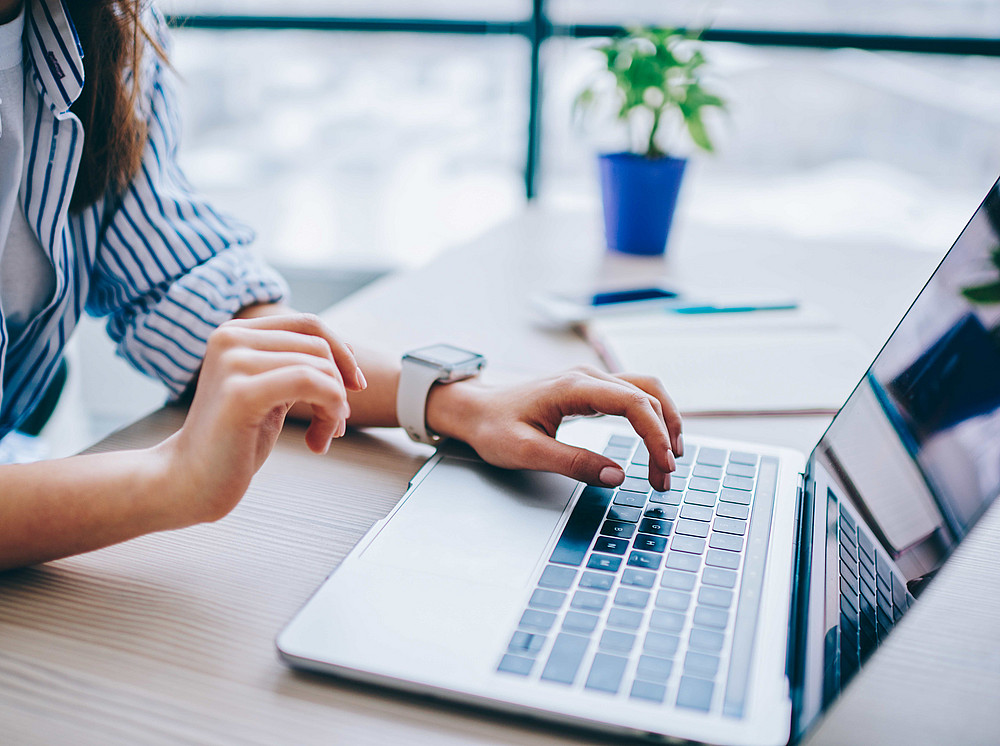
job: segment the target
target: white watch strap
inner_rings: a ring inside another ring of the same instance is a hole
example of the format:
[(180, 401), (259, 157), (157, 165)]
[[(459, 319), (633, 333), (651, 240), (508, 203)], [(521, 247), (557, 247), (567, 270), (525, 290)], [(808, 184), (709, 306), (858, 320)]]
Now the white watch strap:
[(441, 373), (439, 369), (404, 359), (397, 392), (396, 410), (398, 422), (414, 441), (435, 445), (441, 441), (441, 437), (428, 431), (426, 425), (426, 406), (429, 390), (439, 379)]

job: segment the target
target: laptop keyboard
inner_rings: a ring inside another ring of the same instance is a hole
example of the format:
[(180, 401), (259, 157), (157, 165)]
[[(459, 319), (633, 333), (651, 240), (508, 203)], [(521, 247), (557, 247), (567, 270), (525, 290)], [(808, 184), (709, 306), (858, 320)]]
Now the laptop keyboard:
[(838, 527), (840, 562), (840, 688), (844, 686), (883, 641), (914, 600), (898, 574), (894, 572), (882, 554), (876, 552), (874, 543), (864, 529), (859, 530), (858, 525), (842, 504), (839, 509)]
[(666, 705), (739, 717), (743, 714), (777, 475), (777, 459), (690, 444), (672, 476), (669, 492), (652, 491), (648, 479), (648, 452), (637, 438), (613, 435), (603, 453), (626, 468), (626, 480), (618, 489), (584, 488), (497, 667), (500, 672), (553, 684), (590, 690), (655, 705)]

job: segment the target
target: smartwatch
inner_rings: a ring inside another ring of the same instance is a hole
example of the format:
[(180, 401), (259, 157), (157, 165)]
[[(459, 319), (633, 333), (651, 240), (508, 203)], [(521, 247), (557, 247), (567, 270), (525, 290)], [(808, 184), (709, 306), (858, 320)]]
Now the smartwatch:
[(433, 385), (451, 383), (478, 376), (487, 361), (482, 355), (446, 344), (437, 344), (408, 352), (403, 356), (400, 378), (397, 393), (396, 409), (398, 422), (414, 441), (433, 445), (441, 442), (441, 437), (430, 432), (426, 426), (426, 405), (429, 392)]

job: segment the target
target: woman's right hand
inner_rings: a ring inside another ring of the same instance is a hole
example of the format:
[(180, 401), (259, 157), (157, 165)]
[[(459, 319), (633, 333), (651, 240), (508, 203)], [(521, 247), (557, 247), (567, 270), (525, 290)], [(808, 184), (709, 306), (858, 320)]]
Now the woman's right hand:
[(297, 402), (311, 406), (312, 418), (305, 437), (308, 448), (317, 453), (325, 453), (333, 438), (343, 436), (350, 411), (346, 391), (362, 391), (367, 385), (350, 346), (336, 337), (315, 315), (291, 314), (235, 320), (225, 323), (210, 336), (196, 390), (183, 427), (158, 447), (167, 457), (177, 492), (168, 510), (174, 512), (177, 527), (222, 518), (240, 501), (252, 478), (272, 450), (290, 408)]

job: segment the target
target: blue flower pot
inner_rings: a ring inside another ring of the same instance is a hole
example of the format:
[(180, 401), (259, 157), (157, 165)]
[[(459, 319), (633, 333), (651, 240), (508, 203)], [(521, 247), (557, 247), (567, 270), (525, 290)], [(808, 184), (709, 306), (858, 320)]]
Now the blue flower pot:
[(607, 248), (624, 253), (642, 255), (658, 255), (664, 253), (680, 187), (687, 160), (668, 157), (649, 159), (629, 152), (599, 155), (599, 166), (602, 190)]

